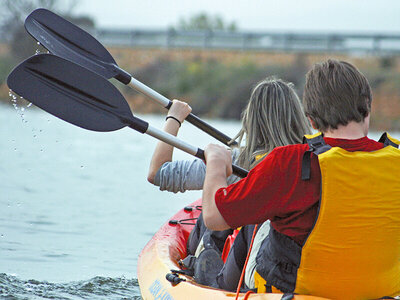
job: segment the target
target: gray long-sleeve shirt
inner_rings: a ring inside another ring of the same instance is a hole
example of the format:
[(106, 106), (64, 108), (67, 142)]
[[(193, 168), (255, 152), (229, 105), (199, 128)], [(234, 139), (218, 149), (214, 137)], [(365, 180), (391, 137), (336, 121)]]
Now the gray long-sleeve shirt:
[[(154, 184), (160, 187), (160, 190), (165, 190), (176, 193), (179, 192), (184, 192), (187, 190), (202, 190), (207, 166), (205, 164), (202, 160), (196, 159), (194, 160), (180, 160), (164, 163), (157, 172), (154, 180)], [(232, 151), (232, 160), (234, 163), (238, 160), (239, 152), (237, 148)], [(239, 180), (240, 178), (234, 175), (232, 175), (227, 178), (227, 183), (230, 184)]]

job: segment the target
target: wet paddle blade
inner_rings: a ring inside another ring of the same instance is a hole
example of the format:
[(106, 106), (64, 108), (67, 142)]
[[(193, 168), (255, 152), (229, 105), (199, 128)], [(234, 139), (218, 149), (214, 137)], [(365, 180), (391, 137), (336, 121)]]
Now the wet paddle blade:
[(78, 65), (59, 57), (49, 54), (40, 54), (27, 59), (15, 68), (8, 76), (7, 83), (10, 89), (27, 100), (51, 114), (77, 126), (87, 129), (101, 132), (118, 130), (126, 126), (131, 126), (135, 121), (129, 106), (120, 92), (108, 81), (102, 77)]
[(48, 10), (40, 8), (33, 11), (25, 20), (25, 27), (28, 32), (47, 49), (52, 53), (81, 65), (108, 79), (114, 77), (119, 74), (117, 65), (114, 59), (104, 46), (88, 33), (77, 26), (54, 13)]
[[(41, 54), (29, 58), (16, 67), (8, 76), (7, 83), (10, 89), (49, 113), (63, 120), (83, 128), (95, 131), (113, 131), (128, 126), (135, 130), (152, 136), (197, 157), (204, 159), (203, 150), (192, 146), (180, 140), (176, 137), (154, 128), (150, 127), (148, 123), (132, 115), (130, 108), (122, 95), (109, 81), (87, 69), (72, 62), (51, 54)], [(248, 172), (233, 165), (234, 173), (244, 177)]]
[[(25, 21), (25, 29), (38, 41), (52, 53), (82, 66), (108, 79), (114, 78), (126, 85), (130, 85), (137, 90), (157, 102), (165, 108), (169, 108), (172, 103), (169, 99), (156, 92), (132, 77), (128, 72), (118, 67), (114, 59), (103, 45), (87, 32), (56, 14), (46, 9), (37, 9), (28, 16)], [(191, 113), (186, 119), (190, 123), (212, 136), (226, 145), (237, 145), (237, 142), (230, 143), (231, 138), (210, 125)]]

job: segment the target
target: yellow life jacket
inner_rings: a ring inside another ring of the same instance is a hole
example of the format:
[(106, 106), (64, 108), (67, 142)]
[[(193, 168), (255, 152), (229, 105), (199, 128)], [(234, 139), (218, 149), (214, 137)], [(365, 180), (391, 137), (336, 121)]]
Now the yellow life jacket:
[(254, 168), (257, 164), (261, 162), (269, 153), (264, 150), (261, 150), (254, 152), (250, 161), (250, 169)]
[[(315, 225), (302, 248), (300, 264), (297, 273), (295, 293), (316, 295), (336, 299), (374, 299), (386, 296), (400, 295), (400, 150), (391, 146), (400, 144), (400, 142), (387, 135), (381, 141), (388, 146), (376, 151), (368, 152), (361, 151), (349, 152), (341, 148), (326, 145), (320, 133), (312, 136), (306, 136), (309, 145), (314, 145), (313, 153), (317, 154), (321, 172), (321, 192), (319, 212)], [(302, 175), (306, 177), (307, 169)]]

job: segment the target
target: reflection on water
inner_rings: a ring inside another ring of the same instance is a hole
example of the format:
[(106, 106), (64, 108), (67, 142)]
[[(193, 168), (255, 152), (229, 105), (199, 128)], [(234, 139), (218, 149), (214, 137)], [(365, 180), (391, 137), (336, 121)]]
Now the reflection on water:
[[(200, 197), (200, 192), (188, 192), (181, 194), (162, 192), (147, 182), (147, 168), (157, 141), (148, 136), (140, 134), (128, 128), (109, 133), (90, 132), (66, 123), (32, 107), (27, 103), (22, 104), (15, 98), (14, 106), (0, 106), (0, 212), (0, 297), (11, 299), (81, 299), (141, 299), (136, 277), (137, 258), (141, 250), (161, 225), (180, 208)], [(185, 141), (201, 148), (214, 140), (185, 121), (179, 135)], [(236, 134), (240, 126), (238, 122), (212, 121), (212, 125), (232, 137)], [(142, 116), (146, 121), (158, 128), (162, 128), (165, 116)], [(193, 158), (177, 149), (175, 159)], [(372, 134), (372, 138), (377, 138), (378, 134)]]
[[(66, 299), (115, 299), (140, 297), (136, 279), (137, 258), (141, 250), (160, 226), (180, 208), (200, 197), (201, 192), (189, 192), (182, 194), (163, 193), (147, 182), (147, 170), (151, 155), (157, 141), (148, 136), (140, 134), (128, 128), (109, 133), (102, 133), (87, 131), (62, 121), (16, 98), (13, 106), (0, 106), (0, 209), (0, 276), (0, 298), (9, 295), (11, 299), (41, 299), (45, 298)], [(198, 147), (203, 147), (214, 140), (185, 121), (178, 137)], [(236, 122), (213, 122), (214, 126), (233, 137), (240, 125)], [(163, 125), (165, 116), (142, 116), (147, 121), (160, 129)], [(177, 149), (175, 155), (176, 159), (193, 158)]]

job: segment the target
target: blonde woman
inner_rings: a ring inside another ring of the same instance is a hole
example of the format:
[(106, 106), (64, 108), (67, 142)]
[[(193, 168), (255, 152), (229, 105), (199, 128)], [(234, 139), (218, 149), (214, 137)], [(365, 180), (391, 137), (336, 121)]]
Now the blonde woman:
[[(239, 149), (232, 149), (233, 162), (244, 168), (249, 169), (255, 165), (257, 156), (268, 153), (276, 147), (291, 144), (301, 143), (303, 135), (310, 132), (309, 124), (304, 115), (301, 104), (292, 84), (270, 76), (258, 83), (253, 89), (248, 103), (242, 114), (242, 128), (234, 139), (239, 139), (239, 144), (245, 139), (244, 146)], [(148, 181), (164, 190), (175, 192), (183, 192), (187, 190), (201, 190), (203, 185), (205, 172), (205, 164), (201, 159), (172, 161), (173, 147), (163, 142), (158, 142), (152, 157), (148, 174)], [(180, 126), (191, 111), (189, 104), (173, 99), (173, 104), (169, 110), (163, 130), (177, 136)], [(228, 179), (228, 183), (232, 183), (240, 179), (233, 175)]]
[[(248, 103), (242, 114), (242, 128), (234, 139), (238, 139), (239, 146), (244, 141), (244, 146), (232, 151), (232, 161), (243, 168), (250, 169), (260, 162), (266, 155), (276, 147), (292, 144), (301, 143), (304, 135), (311, 132), (309, 123), (305, 116), (299, 99), (292, 84), (273, 77), (269, 77), (259, 82), (253, 89)], [(200, 217), (190, 236), (188, 243), (188, 254), (195, 254), (198, 258), (196, 264), (201, 264), (208, 260), (213, 260), (214, 269), (196, 274), (196, 280), (200, 283), (230, 290), (235, 289), (240, 275), (248, 245), (246, 232), (251, 232), (251, 228), (247, 228), (239, 234), (239, 238), (228, 257), (227, 262), (218, 276), (218, 283), (216, 283), (216, 276), (223, 266), (220, 257), (226, 238), (233, 231), (229, 230), (220, 232), (207, 230), (200, 215)], [(172, 161), (173, 147), (159, 141), (152, 158), (148, 176), (148, 181), (160, 187), (160, 190), (166, 190), (174, 192), (183, 192), (187, 190), (197, 190), (202, 189), (206, 168), (204, 162), (200, 160)], [(190, 106), (183, 102), (174, 100), (166, 118), (165, 131), (177, 136), (180, 125), (191, 111)], [(261, 240), (255, 247), (252, 252), (256, 253), (263, 236), (269, 228), (267, 224), (261, 227), (264, 233), (259, 230), (255, 240)], [(240, 179), (233, 175), (228, 178), (228, 185)], [(250, 261), (248, 269), (250, 274), (255, 262)], [(251, 282), (246, 282), (246, 286), (252, 286)]]

